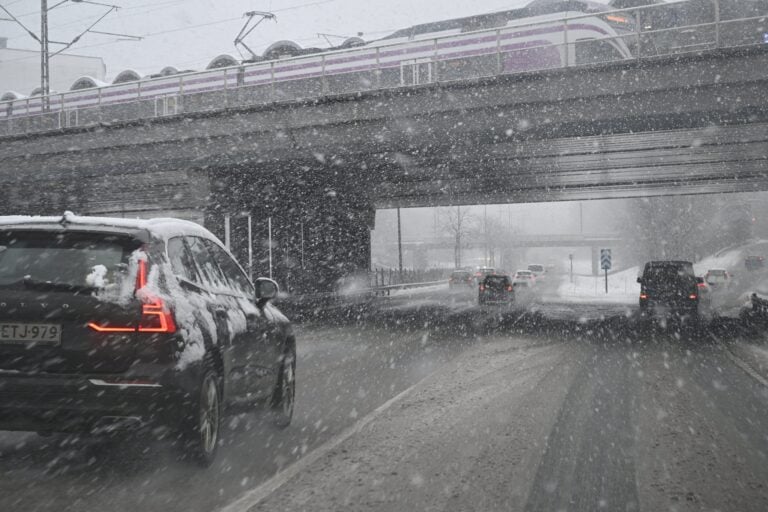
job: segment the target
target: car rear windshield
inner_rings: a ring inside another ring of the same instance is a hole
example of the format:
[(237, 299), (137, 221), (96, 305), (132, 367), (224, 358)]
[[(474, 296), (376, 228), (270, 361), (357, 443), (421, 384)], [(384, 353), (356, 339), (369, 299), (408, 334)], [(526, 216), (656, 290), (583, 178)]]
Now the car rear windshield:
[(505, 276), (487, 276), (484, 281), (487, 286), (505, 286), (509, 284), (509, 279)]
[(77, 232), (17, 231), (2, 231), (0, 235), (0, 286), (18, 283), (47, 284), (71, 286), (75, 288), (101, 288), (115, 282), (126, 273), (130, 254), (141, 246), (141, 242), (127, 235)]
[(537, 272), (542, 272), (545, 270), (544, 269), (543, 265), (531, 264), (533, 265), (529, 265), (528, 268), (530, 271)]
[(687, 263), (683, 263), (679, 264), (669, 264), (647, 265), (644, 270), (643, 279), (654, 282), (661, 282), (686, 278), (693, 278), (694, 274), (692, 265)]
[(471, 274), (469, 272), (463, 271), (461, 272), (454, 272), (452, 273), (452, 277), (457, 278), (469, 278)]

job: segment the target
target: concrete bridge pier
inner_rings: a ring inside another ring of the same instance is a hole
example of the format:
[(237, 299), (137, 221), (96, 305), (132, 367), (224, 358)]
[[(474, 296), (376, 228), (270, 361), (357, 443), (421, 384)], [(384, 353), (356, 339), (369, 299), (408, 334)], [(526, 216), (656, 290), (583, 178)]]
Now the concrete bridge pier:
[[(282, 172), (279, 176), (262, 174), (252, 169), (228, 170), (211, 174), (212, 193), (206, 215), (205, 225), (225, 242), (228, 221), (230, 249), (247, 270), (251, 261), (253, 278), (271, 275), (283, 289), (296, 293), (307, 293), (334, 290), (340, 279), (366, 273), (370, 265), (370, 232), (373, 226), (376, 211), (368, 202), (366, 196), (348, 185), (335, 184), (327, 181), (321, 186), (294, 172)], [(314, 179), (323, 180), (323, 170), (313, 170)], [(251, 248), (249, 252), (249, 219)]]

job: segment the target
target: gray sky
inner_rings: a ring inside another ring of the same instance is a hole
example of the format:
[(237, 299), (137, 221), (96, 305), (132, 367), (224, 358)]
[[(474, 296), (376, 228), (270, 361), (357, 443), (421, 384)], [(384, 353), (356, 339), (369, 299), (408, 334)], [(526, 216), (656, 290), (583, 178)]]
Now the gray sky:
[[(277, 23), (265, 21), (246, 41), (257, 52), (262, 52), (270, 43), (283, 39), (293, 40), (304, 46), (328, 46), (324, 39), (317, 37), (317, 32), (350, 36), (362, 31), (365, 40), (377, 39), (394, 31), (414, 24), (524, 6), (529, 0), (114, 0), (99, 0), (121, 6), (120, 10), (111, 14), (101, 22), (96, 30), (144, 36), (141, 42), (119, 41), (113, 36), (86, 34), (69, 52), (102, 57), (107, 65), (107, 77), (111, 78), (124, 69), (133, 68), (143, 74), (159, 71), (166, 64), (185, 69), (202, 69), (216, 56), (223, 53), (237, 54), (232, 42), (244, 22), (243, 13), (250, 10), (269, 10), (277, 14)], [(106, 7), (68, 2), (50, 12), (51, 40), (69, 41), (85, 29), (105, 12)], [(0, 4), (6, 7), (33, 31), (39, 33), (40, 0), (0, 0)], [(38, 49), (37, 43), (14, 23), (1, 21), (0, 36), (8, 36), (10, 48)], [(49, 5), (53, 5), (60, 0), (49, 0)]]

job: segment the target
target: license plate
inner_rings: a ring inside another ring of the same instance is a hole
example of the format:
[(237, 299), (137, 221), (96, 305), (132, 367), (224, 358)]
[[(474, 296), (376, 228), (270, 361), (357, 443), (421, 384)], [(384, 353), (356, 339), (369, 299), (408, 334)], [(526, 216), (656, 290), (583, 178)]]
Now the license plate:
[(16, 323), (0, 323), (0, 344), (38, 343), (39, 344), (59, 344), (61, 340), (61, 324)]

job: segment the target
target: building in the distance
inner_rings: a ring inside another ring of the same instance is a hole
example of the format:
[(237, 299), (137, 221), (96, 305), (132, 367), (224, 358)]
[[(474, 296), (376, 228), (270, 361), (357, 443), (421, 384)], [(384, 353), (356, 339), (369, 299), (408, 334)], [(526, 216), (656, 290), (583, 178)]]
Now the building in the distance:
[[(0, 95), (11, 90), (25, 96), (30, 95), (32, 91), (40, 87), (41, 74), (40, 51), (7, 48), (7, 38), (0, 37)], [(49, 67), (50, 71), (50, 90), (60, 92), (67, 91), (77, 79), (83, 76), (89, 76), (97, 80), (103, 81), (106, 73), (106, 68), (102, 58), (67, 54), (60, 54), (50, 59)]]

